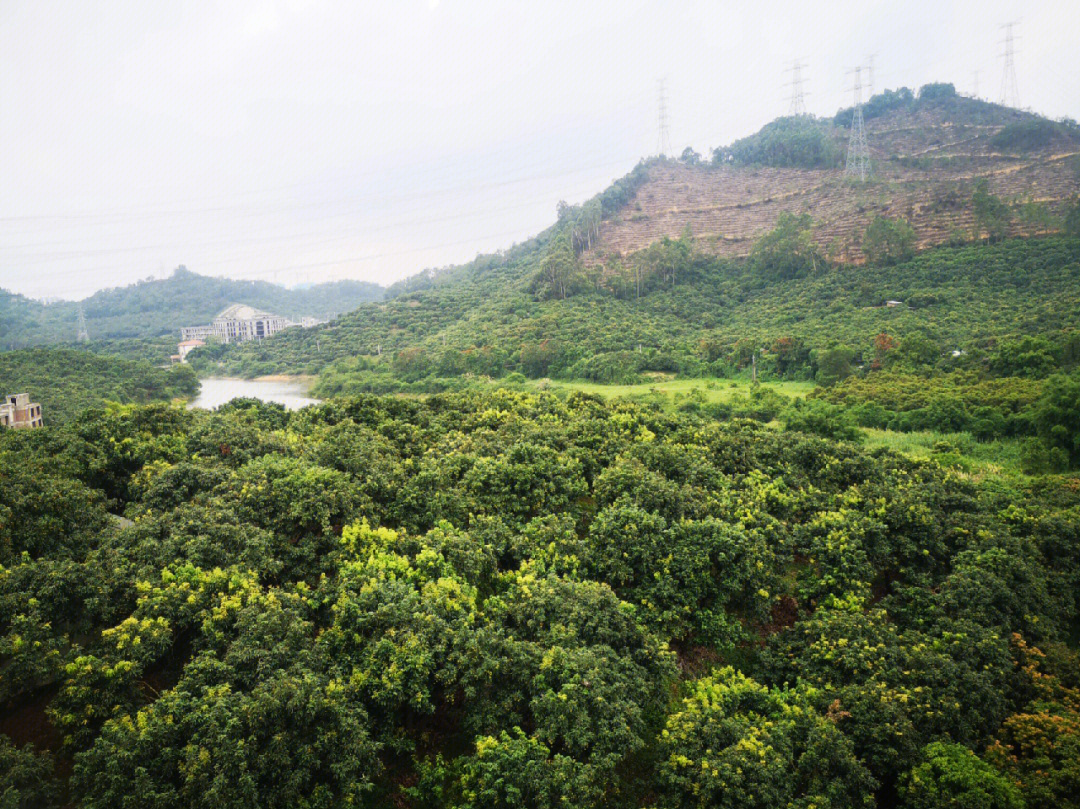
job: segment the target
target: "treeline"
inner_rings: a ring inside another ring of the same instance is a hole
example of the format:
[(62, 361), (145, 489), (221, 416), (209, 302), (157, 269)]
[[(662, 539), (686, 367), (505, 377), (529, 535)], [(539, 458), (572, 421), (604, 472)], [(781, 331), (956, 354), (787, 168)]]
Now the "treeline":
[(42, 405), (42, 416), (45, 424), (62, 424), (72, 421), (86, 408), (101, 407), (105, 402), (138, 403), (194, 397), (198, 392), (199, 382), (193, 370), (184, 364), (163, 370), (144, 360), (130, 360), (72, 349), (58, 348), (36, 348), (9, 352), (0, 352), (0, 395), (27, 392), (32, 400)]
[(557, 206), (557, 222), (536, 236), (507, 250), (488, 255), (482, 255), (463, 265), (437, 269), (430, 269), (391, 285), (385, 293), (388, 299), (437, 287), (467, 284), (490, 284), (495, 277), (505, 281), (505, 272), (537, 260), (537, 256), (568, 251), (574, 259), (595, 240), (601, 219), (614, 215), (632, 199), (638, 188), (647, 181), (649, 168), (663, 158), (652, 158), (641, 162), (627, 175), (615, 181), (604, 191), (577, 207), (560, 200)]
[(791, 431), (574, 395), (567, 399), (502, 391), (427, 397), (356, 397), (296, 412), (241, 399), (211, 414), (163, 405), (97, 410), (69, 427), (0, 434), (0, 794), (10, 807), (104, 809), (267, 806), (531, 807), (561, 809), (697, 806), (768, 809), (792, 807), (1080, 806), (1080, 664), (1074, 646), (1080, 588), (1077, 490), (1050, 478), (1021, 487), (978, 484), (939, 466)]
[(713, 165), (758, 165), (785, 168), (834, 168), (841, 165), (844, 154), (840, 137), (830, 122), (807, 115), (778, 118), (753, 135), (737, 140), (729, 146), (717, 148), (713, 152)]
[[(852, 121), (854, 108), (840, 109), (832, 119), (822, 119), (809, 115), (781, 117), (771, 122), (754, 134), (713, 150), (712, 161), (714, 165), (760, 166), (815, 169), (834, 168), (843, 164), (847, 133)], [(961, 127), (989, 120), (1002, 121), (1002, 115), (1010, 112), (995, 104), (958, 95), (953, 85), (948, 83), (930, 83), (916, 90), (904, 87), (875, 94), (863, 104), (863, 120), (871, 120), (896, 111), (917, 112), (926, 108), (946, 108), (950, 122)], [(1052, 121), (1027, 113), (1012, 111), (1014, 119), (989, 140), (992, 147), (1006, 151), (1023, 152), (1047, 147), (1055, 144), (1074, 145), (1080, 141), (1080, 129), (1073, 120)], [(684, 162), (698, 163), (691, 149), (684, 156)]]

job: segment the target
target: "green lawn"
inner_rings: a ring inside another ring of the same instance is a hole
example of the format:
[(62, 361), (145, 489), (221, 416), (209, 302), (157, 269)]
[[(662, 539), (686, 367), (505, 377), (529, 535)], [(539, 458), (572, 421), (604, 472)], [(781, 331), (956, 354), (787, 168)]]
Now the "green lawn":
[(1020, 462), (1020, 441), (1016, 439), (1004, 439), (982, 442), (975, 440), (969, 433), (947, 433), (931, 431), (900, 432), (868, 428), (864, 428), (867, 448), (885, 447), (919, 459), (934, 458), (943, 464), (955, 467), (970, 474), (982, 476), (990, 475), (1011, 477), (1024, 476)]
[[(661, 378), (637, 384), (604, 384), (578, 380), (540, 380), (528, 383), (529, 388), (535, 388), (568, 392), (579, 391), (596, 394), (609, 398), (624, 398), (648, 400), (664, 400), (673, 405), (680, 399), (689, 395), (695, 390), (700, 392), (710, 404), (731, 400), (736, 395), (747, 396), (753, 388), (750, 380), (740, 379), (698, 378), (692, 379)], [(816, 387), (814, 382), (777, 381), (760, 383), (762, 387), (766, 387), (788, 397), (803, 397)]]

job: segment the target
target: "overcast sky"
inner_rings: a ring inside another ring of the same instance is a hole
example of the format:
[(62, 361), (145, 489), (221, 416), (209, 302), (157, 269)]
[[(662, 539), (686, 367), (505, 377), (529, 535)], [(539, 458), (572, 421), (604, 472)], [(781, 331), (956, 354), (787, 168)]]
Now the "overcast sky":
[(673, 151), (689, 145), (702, 152), (750, 133), (788, 109), (785, 65), (798, 56), (805, 64), (807, 107), (818, 115), (831, 115), (851, 101), (846, 69), (874, 54), (876, 90), (943, 79), (970, 93), (978, 70), (980, 96), (998, 99), (1001, 79), (1001, 23), (1019, 18), (1016, 67), (1021, 104), (1052, 117), (1080, 117), (1080, 2), (1070, 1), (891, 2), (697, 2), (450, 0), (169, 2), (0, 0), (0, 287), (34, 296), (83, 297), (98, 289), (166, 275), (179, 263), (198, 273), (294, 283), (350, 278), (389, 283), (427, 267), (457, 263), (522, 240), (551, 224), (557, 201), (583, 202), (657, 149), (657, 79), (665, 76)]

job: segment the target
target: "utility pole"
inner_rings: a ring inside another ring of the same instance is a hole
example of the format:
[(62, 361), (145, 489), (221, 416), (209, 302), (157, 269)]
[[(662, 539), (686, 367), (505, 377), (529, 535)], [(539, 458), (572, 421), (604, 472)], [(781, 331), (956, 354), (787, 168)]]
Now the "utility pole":
[(1000, 26), (1005, 29), (1003, 61), (1004, 61), (1001, 84), (1000, 103), (1004, 106), (1019, 108), (1020, 104), (1015, 70), (1014, 57), (1015, 53), (1013, 28), (1016, 23), (1010, 22)]
[(667, 111), (666, 86), (666, 79), (662, 78), (658, 80), (658, 153), (661, 157), (668, 156), (671, 152), (669, 126)]
[(795, 59), (791, 66), (784, 71), (792, 74), (789, 112), (789, 116), (801, 116), (807, 114), (805, 103), (805, 93), (803, 89), (804, 80), (802, 74), (802, 70), (806, 65)]
[(852, 71), (855, 77), (854, 90), (854, 109), (847, 153), (845, 173), (847, 177), (857, 177), (860, 182), (865, 182), (871, 172), (870, 158), (864, 125), (862, 107), (862, 80), (861, 67), (857, 67)]
[(89, 342), (89, 338), (84, 313), (83, 304), (80, 302), (78, 306), (78, 311), (77, 342)]

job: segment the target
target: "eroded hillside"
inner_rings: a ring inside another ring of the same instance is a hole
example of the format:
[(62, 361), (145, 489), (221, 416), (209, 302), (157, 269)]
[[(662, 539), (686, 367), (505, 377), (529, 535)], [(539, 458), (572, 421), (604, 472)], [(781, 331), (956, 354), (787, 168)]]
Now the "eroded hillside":
[[(1009, 224), (1009, 236), (1035, 235), (1052, 228), (1053, 219), (1080, 190), (1080, 143), (1073, 132), (1038, 132), (1040, 123), (1051, 124), (1030, 114), (956, 96), (943, 105), (921, 104), (889, 111), (865, 121), (875, 177), (864, 185), (845, 180), (843, 166), (820, 168), (782, 168), (725, 164), (695, 165), (669, 160), (650, 164), (648, 179), (614, 217), (605, 218), (594, 246), (583, 258), (589, 265), (632, 253), (665, 236), (678, 237), (688, 226), (703, 250), (731, 257), (747, 255), (756, 239), (775, 226), (780, 213), (809, 213), (815, 221), (814, 239), (832, 259), (861, 262), (861, 237), (875, 215), (906, 218), (913, 227), (919, 249), (972, 237), (975, 223), (971, 201), (974, 184), (985, 177), (990, 193), (1014, 205), (1020, 213)], [(830, 125), (828, 135), (842, 155), (849, 130)]]

